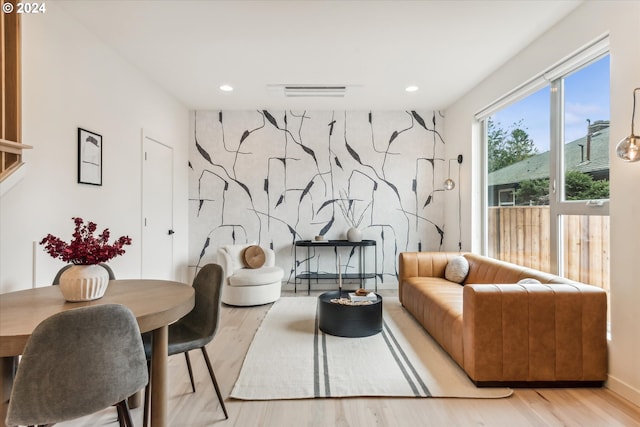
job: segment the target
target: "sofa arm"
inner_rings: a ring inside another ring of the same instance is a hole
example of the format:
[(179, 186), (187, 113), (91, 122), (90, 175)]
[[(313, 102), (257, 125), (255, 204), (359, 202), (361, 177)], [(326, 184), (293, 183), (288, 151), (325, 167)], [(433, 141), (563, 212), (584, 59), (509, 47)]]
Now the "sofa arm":
[(267, 267), (271, 267), (275, 266), (275, 254), (274, 250), (271, 249), (266, 247), (262, 247), (263, 251), (265, 255), (265, 261), (264, 266)]
[(220, 247), (217, 251), (217, 263), (222, 267), (223, 271), (223, 276), (225, 279), (233, 274), (233, 269), (232, 265), (233, 263), (230, 255), (224, 248)]
[(534, 284), (523, 285), (511, 284), (475, 284), (465, 285), (463, 293), (463, 319), (464, 369), (474, 382), (489, 385), (502, 382), (529, 382), (564, 381), (601, 382), (607, 379), (607, 340), (606, 336), (607, 308), (606, 292), (594, 286), (575, 283), (571, 284), (538, 285)]

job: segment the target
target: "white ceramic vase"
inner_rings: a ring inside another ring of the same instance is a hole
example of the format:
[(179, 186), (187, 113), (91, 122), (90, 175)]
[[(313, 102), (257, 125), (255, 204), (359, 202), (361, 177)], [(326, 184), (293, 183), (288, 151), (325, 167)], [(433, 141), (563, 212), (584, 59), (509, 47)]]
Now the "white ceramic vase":
[(351, 227), (347, 232), (347, 240), (350, 242), (361, 242), (362, 240), (362, 233), (360, 229), (353, 227)]
[(98, 264), (93, 265), (74, 265), (68, 269), (61, 275), (59, 284), (61, 292), (66, 300), (71, 302), (90, 301), (103, 297), (109, 281), (109, 276), (107, 270)]

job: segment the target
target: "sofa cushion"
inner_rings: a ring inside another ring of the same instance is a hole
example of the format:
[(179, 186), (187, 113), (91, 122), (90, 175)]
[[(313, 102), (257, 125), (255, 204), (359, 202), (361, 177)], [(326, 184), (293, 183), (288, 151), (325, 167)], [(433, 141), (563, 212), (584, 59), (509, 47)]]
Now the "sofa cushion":
[(468, 274), (469, 270), (469, 264), (467, 260), (464, 256), (460, 255), (455, 257), (448, 261), (445, 271), (445, 278), (450, 281), (461, 284), (465, 279)]
[(284, 274), (282, 269), (280, 267), (274, 266), (272, 267), (262, 267), (258, 269), (254, 269), (242, 268), (235, 271), (234, 274), (229, 277), (229, 286), (259, 286), (281, 281)]
[(405, 293), (402, 304), (426, 329), (429, 333), (451, 356), (462, 367), (464, 358), (463, 345), (463, 293), (464, 287), (442, 278), (426, 277), (412, 277), (404, 280)]
[(542, 283), (570, 283), (570, 280), (537, 270), (530, 268), (476, 254), (465, 254), (470, 266), (468, 275), (466, 279), (466, 283), (482, 284), (513, 284), (522, 279), (529, 278), (537, 279)]

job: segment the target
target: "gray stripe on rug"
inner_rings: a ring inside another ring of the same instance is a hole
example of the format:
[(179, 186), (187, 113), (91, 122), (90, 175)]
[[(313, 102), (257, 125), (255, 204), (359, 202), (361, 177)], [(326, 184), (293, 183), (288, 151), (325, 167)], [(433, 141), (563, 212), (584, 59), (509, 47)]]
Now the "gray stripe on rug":
[(400, 360), (397, 353), (394, 349), (384, 329), (381, 333), (384, 340), (387, 345), (387, 349), (391, 354), (393, 358), (412, 391), (413, 391), (414, 396), (419, 397), (419, 392), (415, 384), (410, 377), (407, 372), (403, 364)]
[[(431, 393), (421, 377), (418, 373), (415, 367), (404, 352), (386, 321), (383, 321), (383, 328), (382, 335), (389, 349), (414, 393), (415, 397), (432, 397)], [(411, 377), (405, 368), (405, 364), (411, 371), (414, 377), (421, 387), (424, 394), (421, 394)], [(398, 353), (400, 353), (402, 360), (398, 357)], [(390, 340), (394, 341), (392, 346)]]
[(314, 397), (320, 397), (320, 393), (319, 386), (320, 388), (319, 371), (319, 354), (318, 350), (319, 320), (319, 305), (320, 304), (316, 305), (316, 310), (314, 326), (314, 348), (313, 352), (314, 356)]
[[(401, 347), (393, 332), (389, 327), (388, 323), (383, 320), (383, 328), (381, 334), (393, 359), (402, 373), (413, 393), (414, 397), (431, 397), (430, 391)], [(315, 378), (314, 393), (315, 397), (331, 397), (331, 389), (328, 363), (326, 337), (325, 333), (319, 330), (319, 303), (316, 308), (314, 339), (314, 380)], [(325, 389), (323, 394), (320, 393), (320, 385), (319, 360), (322, 357), (323, 365), (323, 382)], [(322, 339), (322, 356), (319, 356), (318, 346), (318, 339)], [(422, 394), (419, 389), (422, 389)]]
[[(329, 376), (328, 360), (326, 356), (327, 352), (326, 336), (319, 330), (319, 304), (317, 304), (314, 325), (314, 397), (331, 397), (330, 379)], [(320, 358), (322, 357), (323, 375), (322, 376), (324, 388), (324, 392), (322, 393), (320, 388), (321, 384), (320, 379)], [(322, 356), (319, 355), (319, 340), (321, 340), (322, 348)]]
[(323, 397), (331, 397), (331, 391), (328, 365), (327, 350), (326, 335), (322, 332), (323, 354), (323, 360), (324, 376), (325, 392)]

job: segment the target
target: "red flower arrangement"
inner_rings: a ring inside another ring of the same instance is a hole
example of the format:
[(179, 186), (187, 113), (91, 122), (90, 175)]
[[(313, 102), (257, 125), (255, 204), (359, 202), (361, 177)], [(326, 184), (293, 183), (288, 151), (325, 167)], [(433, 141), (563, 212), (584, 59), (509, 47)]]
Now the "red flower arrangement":
[(45, 245), (45, 249), (52, 257), (60, 259), (68, 263), (72, 263), (78, 265), (91, 265), (105, 262), (117, 256), (125, 253), (123, 246), (131, 244), (131, 238), (127, 236), (121, 236), (111, 244), (108, 243), (110, 233), (108, 228), (103, 231), (96, 239), (93, 234), (97, 228), (97, 224), (92, 222), (85, 225), (83, 219), (78, 217), (72, 217), (75, 224), (75, 230), (73, 234), (73, 240), (69, 243), (64, 242), (59, 238), (49, 234), (39, 243)]

